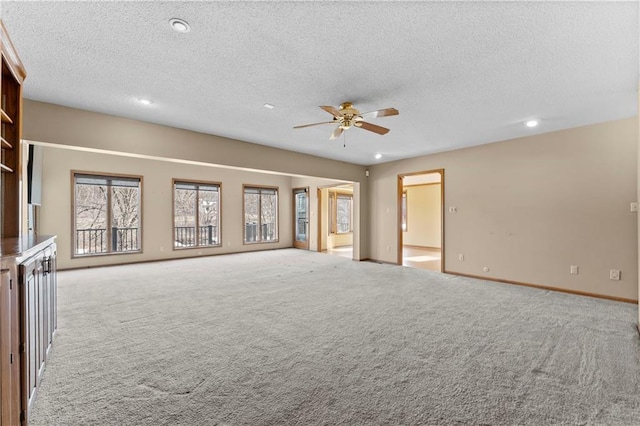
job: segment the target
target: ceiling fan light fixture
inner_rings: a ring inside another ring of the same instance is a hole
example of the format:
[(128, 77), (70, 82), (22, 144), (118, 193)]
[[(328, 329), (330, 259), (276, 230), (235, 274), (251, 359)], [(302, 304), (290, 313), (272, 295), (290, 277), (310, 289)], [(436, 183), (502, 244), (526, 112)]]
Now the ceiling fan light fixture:
[(180, 33), (186, 33), (190, 31), (190, 27), (188, 23), (186, 21), (179, 18), (173, 18), (169, 20), (170, 25), (173, 30)]

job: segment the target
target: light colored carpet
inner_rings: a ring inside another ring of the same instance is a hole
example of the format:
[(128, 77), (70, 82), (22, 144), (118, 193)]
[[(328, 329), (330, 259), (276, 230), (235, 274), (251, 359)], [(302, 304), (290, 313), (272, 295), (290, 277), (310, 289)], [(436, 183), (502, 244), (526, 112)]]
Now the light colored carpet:
[(31, 425), (326, 425), (563, 424), (640, 425), (640, 342), (634, 326), (638, 308), (634, 305), (438, 274), (430, 271), (347, 260), (341, 257), (291, 249), (66, 272), (59, 275), (59, 329), (31, 419)]

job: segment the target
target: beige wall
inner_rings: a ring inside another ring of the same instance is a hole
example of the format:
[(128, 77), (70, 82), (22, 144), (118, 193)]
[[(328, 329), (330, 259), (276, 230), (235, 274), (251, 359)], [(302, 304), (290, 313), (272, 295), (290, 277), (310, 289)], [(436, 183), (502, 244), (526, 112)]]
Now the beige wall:
[[(290, 247), (292, 243), (291, 211), (291, 178), (287, 176), (247, 172), (213, 167), (171, 163), (165, 161), (149, 160), (55, 148), (44, 148), (43, 201), (40, 210), (40, 233), (58, 235), (58, 265), (60, 269), (173, 258)], [(142, 253), (71, 258), (72, 212), (71, 170), (77, 170), (138, 175), (143, 175), (142, 234)], [(221, 247), (173, 250), (172, 225), (172, 178), (221, 182)], [(242, 184), (251, 184), (275, 186), (279, 187), (279, 241), (275, 243), (243, 244)]]
[[(171, 159), (263, 171), (270, 171), (354, 182), (354, 216), (358, 218), (361, 227), (354, 234), (354, 259), (368, 258), (395, 263), (397, 259), (398, 230), (397, 221), (397, 175), (441, 168), (445, 170), (445, 209), (456, 205), (458, 213), (445, 213), (445, 267), (447, 271), (529, 283), (631, 299), (639, 298), (637, 214), (629, 212), (629, 203), (638, 199), (638, 118), (621, 120), (461, 150), (371, 166), (371, 177), (365, 178), (364, 167), (204, 134), (27, 100), (24, 105), (24, 138), (31, 141), (153, 158)], [(622, 269), (622, 281), (608, 280), (608, 269)], [(568, 275), (571, 264), (580, 266), (580, 275)], [(465, 262), (456, 260), (459, 253), (465, 255)], [(170, 170), (187, 165), (166, 165)], [(41, 225), (47, 220), (43, 213)]]
[[(638, 249), (637, 214), (630, 212), (630, 202), (637, 200), (638, 126), (637, 119), (633, 118), (507, 141), (460, 150), (377, 165), (370, 168), (371, 258), (395, 263), (397, 259), (398, 228), (397, 223), (397, 175), (444, 168), (445, 208), (445, 271), (502, 279), (629, 299), (638, 300)], [(622, 270), (622, 281), (609, 281), (609, 269)], [(570, 265), (579, 265), (579, 275), (569, 275)], [(457, 206), (457, 213), (448, 213), (450, 206)], [(459, 262), (457, 254), (464, 254), (465, 260)]]
[(441, 244), (441, 184), (426, 184), (428, 185), (407, 186), (403, 189), (407, 192), (407, 231), (403, 233), (403, 244), (426, 247), (440, 248)]
[[(356, 182), (356, 191), (360, 205), (355, 206), (354, 213), (359, 219), (361, 226), (369, 228), (367, 210), (360, 207), (368, 205), (368, 182), (365, 176), (365, 167), (347, 163), (200, 133), (50, 104), (25, 100), (23, 114), (23, 139), (30, 141), (109, 152), (125, 153), (129, 155), (186, 161), (261, 171), (275, 172)], [(361, 259), (368, 258), (369, 232), (355, 233), (354, 258)]]

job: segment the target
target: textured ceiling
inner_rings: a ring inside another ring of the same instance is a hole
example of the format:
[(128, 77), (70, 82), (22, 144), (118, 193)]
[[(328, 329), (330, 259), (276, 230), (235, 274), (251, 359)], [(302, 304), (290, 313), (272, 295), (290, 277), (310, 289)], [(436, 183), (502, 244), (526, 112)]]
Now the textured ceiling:
[[(107, 2), (15, 2), (3, 0), (0, 4), (2, 17), (28, 72), (24, 93), (27, 98), (183, 128), (360, 164), (371, 164), (632, 116), (637, 113), (638, 58), (638, 2)], [(333, 125), (293, 130), (294, 125), (326, 121), (332, 117), (317, 106), (352, 101), (361, 112), (395, 106), (401, 115), (370, 120), (392, 130), (385, 137), (359, 129), (347, 130), (346, 139), (328, 141)], [(175, 16), (190, 22), (191, 32), (182, 35), (171, 30), (167, 21)], [(532, 130), (522, 125), (529, 118), (540, 118), (540, 126)], [(146, 108), (135, 101), (139, 98), (151, 98), (154, 103)], [(276, 106), (271, 110), (262, 107), (265, 102)], [(380, 160), (373, 159), (376, 153), (384, 154)]]

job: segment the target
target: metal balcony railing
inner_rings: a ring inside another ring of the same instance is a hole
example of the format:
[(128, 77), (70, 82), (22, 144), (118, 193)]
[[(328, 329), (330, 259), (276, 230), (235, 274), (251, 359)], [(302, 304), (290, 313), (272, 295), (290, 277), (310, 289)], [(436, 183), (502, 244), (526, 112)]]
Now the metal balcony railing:
[(258, 224), (254, 223), (245, 223), (245, 242), (272, 241), (277, 240), (276, 227), (275, 223), (262, 224), (260, 234), (258, 234)]
[(108, 242), (111, 238), (111, 252), (118, 252), (137, 251), (139, 248), (139, 228), (125, 228), (111, 227), (110, 238), (107, 234), (107, 229), (101, 228), (77, 229), (75, 245), (76, 254), (96, 254), (109, 252)]
[[(198, 230), (194, 227), (174, 227), (174, 239), (176, 247), (192, 247), (197, 245), (201, 246), (214, 245), (218, 245), (218, 237), (217, 226), (214, 225), (200, 226)], [(198, 236), (198, 241), (196, 241), (196, 233)]]

